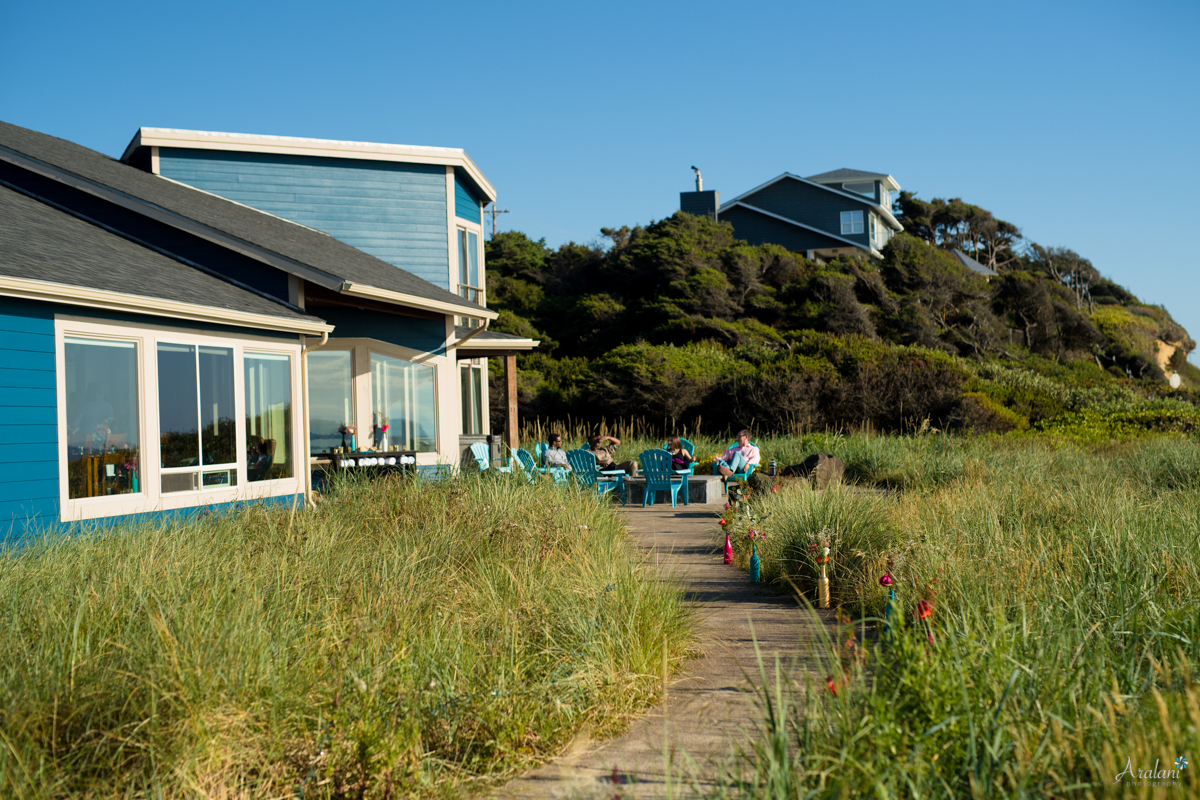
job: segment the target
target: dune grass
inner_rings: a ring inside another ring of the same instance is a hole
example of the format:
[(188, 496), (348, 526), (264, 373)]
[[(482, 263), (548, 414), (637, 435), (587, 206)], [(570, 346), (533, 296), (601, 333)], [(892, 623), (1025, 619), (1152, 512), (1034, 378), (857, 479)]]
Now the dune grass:
[[(1000, 797), (1200, 796), (1196, 759), (1200, 752), (1200, 443), (1183, 437), (1152, 437), (1091, 447), (1031, 436), (979, 438), (843, 436), (828, 449), (847, 459), (847, 473), (865, 482), (904, 489), (884, 496), (845, 489), (816, 493), (797, 483), (751, 499), (768, 539), (759, 546), (765, 577), (783, 585), (793, 584), (815, 602), (816, 567), (807, 553), (811, 542), (831, 541), (833, 598), (845, 614), (823, 653), (825, 667), (808, 690), (769, 689), (765, 734), (753, 749), (747, 770), (718, 793), (746, 797)], [(886, 591), (877, 580), (890, 571), (898, 597), (886, 629)], [(1168, 773), (1155, 785), (1135, 785), (1138, 770), (1157, 769)], [(740, 560), (747, 556), (743, 522), (732, 531)], [(1189, 767), (1170, 773), (1178, 756), (1188, 757)], [(933, 613), (920, 620), (917, 604), (927, 601)]]
[(653, 702), (660, 688), (664, 651), (674, 665), (683, 658), (691, 623), (678, 594), (640, 564), (616, 512), (590, 493), (508, 480), (465, 479), (434, 484), (397, 480), (339, 484), (314, 512), (256, 507), (167, 525), (123, 528), (95, 536), (48, 537), (0, 560), (0, 797), (454, 797), (555, 754), (584, 724), (602, 734), (615, 731), (630, 713)]

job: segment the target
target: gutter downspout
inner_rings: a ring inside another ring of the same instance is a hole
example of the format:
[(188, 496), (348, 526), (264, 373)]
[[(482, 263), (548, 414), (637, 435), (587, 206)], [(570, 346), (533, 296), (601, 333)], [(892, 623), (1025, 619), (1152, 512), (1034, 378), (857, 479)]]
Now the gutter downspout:
[(485, 318), (481, 327), (475, 329), (465, 337), (456, 341), (454, 345), (456, 349), (462, 346), (462, 344), (468, 341), (479, 334), (487, 330), (491, 321)]
[(304, 457), (303, 461), (304, 471), (304, 490), (306, 507), (315, 508), (315, 504), (312, 497), (311, 452), (309, 412), (310, 412), (308, 400), (309, 394), (308, 386), (307, 353), (311, 350), (326, 345), (329, 337), (328, 332), (323, 332), (319, 344), (306, 344), (302, 347), (301, 356), (301, 372), (303, 399), (303, 427)]

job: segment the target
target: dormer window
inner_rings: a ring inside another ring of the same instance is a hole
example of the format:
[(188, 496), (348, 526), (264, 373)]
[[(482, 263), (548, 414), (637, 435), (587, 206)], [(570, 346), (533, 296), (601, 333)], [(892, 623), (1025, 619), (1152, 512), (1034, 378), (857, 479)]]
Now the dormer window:
[(844, 183), (842, 188), (848, 191), (873, 197), (875, 193), (875, 186), (874, 182), (860, 182), (856, 183)]
[(863, 233), (863, 212), (859, 210), (857, 211), (845, 211), (840, 213), (841, 231), (842, 235)]

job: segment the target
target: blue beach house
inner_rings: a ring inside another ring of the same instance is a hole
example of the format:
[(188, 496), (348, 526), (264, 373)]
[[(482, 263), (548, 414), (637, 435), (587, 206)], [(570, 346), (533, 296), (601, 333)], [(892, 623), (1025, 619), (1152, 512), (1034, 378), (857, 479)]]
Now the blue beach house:
[(312, 462), (340, 440), (339, 425), (357, 425), (361, 444), (374, 443), (373, 424), (388, 420), (387, 444), (415, 452), (418, 463), (458, 463), (463, 443), (487, 432), (486, 357), (500, 355), (508, 362), (538, 343), (486, 330), (495, 313), (485, 308), (480, 213), (495, 192), (461, 150), (188, 133), (225, 147), (187, 146), (185, 132), (173, 132), (168, 147), (142, 128), (121, 160), (30, 130), (0, 122), (0, 454), (0, 536), (19, 536), (26, 528), (250, 501), (287, 501), (311, 491)]

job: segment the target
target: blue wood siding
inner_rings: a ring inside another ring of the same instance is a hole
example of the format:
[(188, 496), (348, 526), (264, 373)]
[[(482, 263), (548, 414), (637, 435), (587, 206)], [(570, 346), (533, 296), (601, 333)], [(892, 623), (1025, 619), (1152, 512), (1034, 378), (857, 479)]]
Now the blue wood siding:
[(438, 355), (446, 355), (446, 327), (444, 319), (431, 320), (395, 315), (369, 310), (330, 306), (323, 306), (313, 311), (336, 327), (329, 341), (334, 341), (338, 338), (362, 338), (373, 339)]
[(455, 186), (455, 209), (456, 217), (482, 225), (482, 207), (480, 201), (459, 175), (456, 169)]
[(285, 155), (163, 148), (159, 152), (159, 174), (321, 231), (449, 290), (446, 171), (445, 166)]
[(802, 254), (811, 249), (847, 246), (844, 242), (793, 225), (749, 209), (736, 206), (719, 214), (719, 220), (732, 224), (736, 238), (745, 240), (753, 245), (772, 243)]
[(54, 525), (58, 520), (58, 465), (54, 325), (52, 308), (43, 304), (0, 298), (0, 421), (0, 521), (0, 541), (20, 536), (31, 518), (37, 524)]
[[(742, 199), (748, 204), (801, 223), (850, 241), (869, 249), (868, 210), (874, 205), (866, 196), (861, 200), (843, 196), (819, 187), (805, 184), (788, 177)], [(844, 211), (863, 211), (863, 233), (842, 235), (840, 214)], [(846, 246), (842, 241), (833, 246)], [(721, 213), (722, 220), (727, 215)]]

